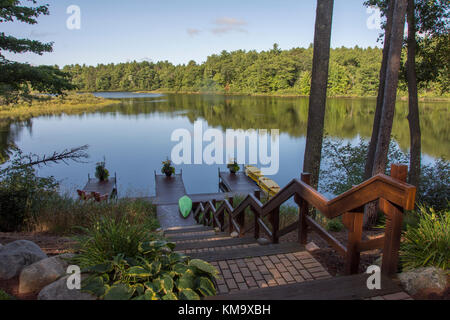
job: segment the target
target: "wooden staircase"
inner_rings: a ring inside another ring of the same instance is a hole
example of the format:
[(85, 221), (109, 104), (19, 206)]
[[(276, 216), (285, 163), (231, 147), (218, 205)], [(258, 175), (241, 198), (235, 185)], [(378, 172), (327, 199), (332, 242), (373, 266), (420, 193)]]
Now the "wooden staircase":
[(191, 227), (184, 227), (166, 230), (164, 235), (176, 244), (176, 251), (187, 255), (194, 259), (201, 259), (209, 262), (220, 271), (220, 277), (217, 281), (218, 296), (207, 298), (209, 300), (353, 300), (392, 297), (398, 299), (410, 299), (395, 283), (385, 276), (382, 277), (382, 290), (369, 290), (366, 284), (368, 275), (356, 275), (332, 278), (326, 270), (298, 243), (289, 243), (260, 245), (253, 237), (233, 238), (226, 233), (218, 232), (213, 228), (200, 225)]
[[(378, 175), (330, 201), (309, 185), (310, 174), (303, 174), (301, 180), (295, 179), (267, 202), (263, 204), (260, 200), (258, 191), (249, 195), (237, 206), (233, 206), (234, 199), (209, 200), (195, 203), (193, 217), (199, 225), (167, 229), (164, 235), (177, 244), (176, 250), (196, 259), (208, 261), (220, 271), (220, 278), (217, 282), (219, 294), (215, 299), (252, 299), (261, 300), (284, 299), (365, 299), (391, 297), (398, 299), (409, 298), (389, 277), (396, 272), (400, 240), (403, 211), (414, 209), (416, 188), (406, 183), (407, 166), (393, 165), (391, 169), (391, 176)], [(305, 249), (307, 234), (313, 230), (346, 259), (346, 277), (333, 278)], [(367, 286), (367, 275), (356, 275), (361, 252), (372, 250), (378, 248), (383, 249), (382, 275), (382, 290), (369, 290)], [(368, 241), (362, 241), (363, 206), (374, 201), (379, 201), (379, 208), (386, 216), (385, 235)], [(348, 242), (346, 246), (339, 242), (312, 218), (310, 214), (313, 208), (329, 219), (342, 218), (343, 223), (348, 230)], [(293, 196), (299, 208), (299, 220), (280, 230), (280, 207)], [(280, 243), (279, 238), (294, 231), (298, 232), (298, 243)], [(261, 246), (259, 240), (264, 236), (271, 244)], [(250, 213), (251, 223), (247, 222)]]

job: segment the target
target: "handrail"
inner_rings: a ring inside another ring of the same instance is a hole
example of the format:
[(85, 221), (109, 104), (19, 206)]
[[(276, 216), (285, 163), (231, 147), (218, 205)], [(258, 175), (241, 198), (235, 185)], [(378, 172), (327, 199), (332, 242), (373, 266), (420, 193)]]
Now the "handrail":
[[(253, 194), (248, 195), (235, 209), (228, 200), (223, 200), (221, 205), (217, 210), (214, 203), (210, 201), (204, 206), (200, 203), (195, 216), (197, 220), (199, 208), (204, 214), (205, 219), (223, 231), (226, 225), (230, 233), (235, 230), (242, 236), (246, 231), (255, 230), (255, 237), (259, 237), (259, 227), (272, 238), (272, 243), (277, 243), (279, 237), (295, 229), (295, 223), (280, 231), (279, 230), (279, 208), (288, 200), (294, 196), (301, 209), (298, 225), (299, 231), (302, 235), (300, 242), (306, 245), (306, 233), (309, 226), (326, 240), (341, 254), (347, 257), (347, 273), (355, 273), (359, 262), (359, 253), (368, 248), (373, 249), (381, 246), (390, 253), (383, 255), (383, 264), (385, 273), (391, 273), (395, 271), (398, 257), (398, 247), (400, 239), (402, 210), (414, 210), (416, 188), (402, 181), (407, 174), (407, 166), (393, 165), (391, 170), (392, 176), (379, 174), (333, 199), (329, 200), (309, 185), (307, 175), (302, 175), (302, 180), (294, 179), (277, 194), (264, 204)], [(374, 201), (380, 201), (380, 208), (387, 216), (386, 235), (381, 240), (362, 242), (362, 210), (365, 205)], [(308, 216), (309, 206), (314, 207), (330, 220), (344, 215), (344, 224), (349, 230), (349, 242), (346, 248), (330, 235), (318, 224)], [(245, 212), (249, 207), (255, 215), (254, 227), (245, 229)], [(262, 218), (270, 216), (272, 232)], [(228, 224), (222, 223), (225, 217), (226, 212), (228, 216)], [(205, 216), (212, 211), (212, 220)]]

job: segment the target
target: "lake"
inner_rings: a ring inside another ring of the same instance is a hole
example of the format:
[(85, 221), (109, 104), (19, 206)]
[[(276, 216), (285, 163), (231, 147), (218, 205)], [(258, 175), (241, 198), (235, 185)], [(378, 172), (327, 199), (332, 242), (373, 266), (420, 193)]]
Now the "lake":
[[(171, 141), (172, 133), (178, 129), (184, 129), (193, 134), (195, 121), (200, 121), (204, 130), (217, 129), (224, 133), (227, 129), (279, 129), (280, 170), (272, 178), (282, 187), (295, 177), (299, 177), (303, 163), (307, 125), (308, 98), (261, 97), (206, 95), (113, 93), (99, 93), (96, 95), (108, 98), (121, 99), (121, 103), (95, 111), (73, 115), (43, 116), (23, 122), (2, 123), (0, 127), (0, 152), (5, 152), (9, 143), (14, 143), (26, 153), (48, 154), (68, 148), (88, 144), (89, 162), (54, 165), (38, 169), (41, 176), (53, 175), (60, 181), (64, 192), (73, 193), (86, 183), (88, 174), (94, 175), (96, 163), (106, 158), (107, 167), (113, 175), (117, 172), (120, 196), (154, 196), (154, 171), (160, 172), (161, 162), (171, 155), (172, 149), (178, 142)], [(356, 99), (336, 98), (328, 101), (325, 131), (329, 136), (356, 143), (361, 139), (370, 139), (376, 101), (372, 98), (360, 98)], [(449, 126), (450, 115), (448, 102), (421, 102), (421, 113), (424, 161), (429, 163), (442, 156), (448, 159), (450, 155)], [(187, 191), (191, 193), (209, 193), (218, 191), (218, 167), (226, 171), (226, 165), (213, 165), (199, 164), (176, 166), (177, 172), (182, 168)], [(403, 151), (407, 151), (409, 147), (408, 107), (406, 102), (399, 101), (392, 134)], [(204, 148), (209, 143), (203, 143)]]

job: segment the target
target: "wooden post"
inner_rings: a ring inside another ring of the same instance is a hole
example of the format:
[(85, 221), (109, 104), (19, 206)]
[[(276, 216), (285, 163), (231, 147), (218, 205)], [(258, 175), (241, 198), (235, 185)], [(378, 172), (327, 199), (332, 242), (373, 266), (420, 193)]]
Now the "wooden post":
[(214, 199), (213, 198), (212, 202), (214, 209), (215, 210), (211, 210), (211, 215), (213, 224), (213, 228), (214, 228), (218, 227), (216, 221), (214, 212), (216, 211), (216, 200)]
[[(234, 229), (233, 225), (232, 220), (233, 211), (228, 213), (229, 221), (229, 233), (230, 235), (233, 231), (233, 227)], [(229, 201), (231, 206), (234, 207), (234, 199), (232, 198), (231, 197)]]
[(279, 219), (280, 209), (279, 207), (275, 209), (274, 209), (271, 214), (271, 220), (273, 229), (272, 234), (272, 240), (273, 244), (278, 244), (279, 242)]
[[(403, 209), (398, 207), (383, 199), (380, 199), (380, 209), (385, 213), (386, 217), (385, 238), (383, 252), (382, 269), (382, 273), (386, 275), (392, 275), (398, 272), (398, 261), (401, 237), (403, 217)], [(405, 182), (408, 174), (408, 167), (404, 165), (399, 165), (395, 164), (391, 166), (391, 176), (396, 179)]]
[[(259, 217), (259, 213), (255, 210), (252, 209), (254, 216), (254, 223), (255, 227), (254, 232), (254, 237), (255, 239), (259, 239), (260, 237), (260, 226), (258, 221)], [(260, 199), (261, 195), (260, 191), (255, 191), (255, 196), (259, 201)]]
[(363, 223), (364, 217), (364, 213), (346, 213), (343, 217), (343, 221), (344, 225), (348, 228), (348, 236), (347, 251), (345, 267), (345, 273), (348, 275), (357, 274), (358, 272), (360, 260), (360, 253), (357, 249), (358, 245), (362, 239)]
[[(298, 235), (298, 239), (301, 245), (306, 245), (307, 243), (307, 227), (308, 229), (307, 222), (306, 217), (307, 217), (309, 210), (309, 206), (307, 202), (302, 199), (297, 199), (300, 201), (297, 203), (299, 206), (299, 222)], [(307, 173), (302, 173), (301, 177), (301, 181), (309, 185), (310, 185), (311, 179), (311, 174)]]

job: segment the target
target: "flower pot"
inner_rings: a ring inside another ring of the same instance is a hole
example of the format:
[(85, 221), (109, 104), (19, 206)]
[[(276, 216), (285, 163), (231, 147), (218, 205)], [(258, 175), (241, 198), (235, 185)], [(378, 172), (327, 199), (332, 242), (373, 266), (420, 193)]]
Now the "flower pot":
[(173, 175), (172, 174), (171, 172), (165, 172), (166, 177), (169, 178)]

